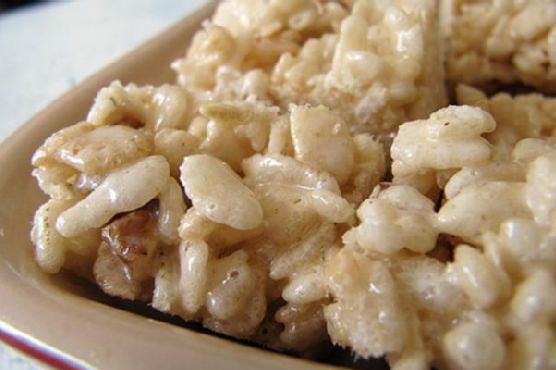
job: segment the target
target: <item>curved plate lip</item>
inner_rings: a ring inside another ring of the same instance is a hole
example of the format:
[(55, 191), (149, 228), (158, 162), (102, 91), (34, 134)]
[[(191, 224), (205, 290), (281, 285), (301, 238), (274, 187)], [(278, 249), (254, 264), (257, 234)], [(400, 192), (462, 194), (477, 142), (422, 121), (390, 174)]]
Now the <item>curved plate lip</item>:
[(63, 370), (81, 370), (85, 368), (57, 351), (52, 350), (38, 344), (31, 338), (4, 324), (5, 325), (0, 325), (0, 341), (18, 350), (28, 356), (36, 360), (53, 368)]
[[(119, 369), (126, 368), (141, 369), (186, 367), (191, 368), (214, 368), (223, 366), (227, 369), (338, 369), (338, 367), (295, 358), (243, 345), (224, 339), (153, 320), (72, 294), (48, 283), (45, 279), (41, 282), (25, 276), (24, 268), (14, 267), (18, 261), (5, 260), (2, 248), (10, 249), (10, 242), (28, 244), (27, 237), (9, 240), (4, 237), (2, 230), (2, 211), (0, 214), (0, 295), (3, 299), (0, 305), (0, 340), (53, 367), (65, 369), (99, 368), (106, 369)], [(177, 54), (182, 55), (185, 47), (184, 40), (189, 40), (202, 21), (211, 14), (217, 1), (210, 1), (206, 6), (188, 16), (157, 36), (85, 80), (41, 111), (0, 142), (0, 191), (8, 188), (12, 176), (30, 182), (30, 154), (50, 133), (82, 118), (99, 88), (118, 78), (125, 82), (160, 83), (169, 77), (168, 59), (176, 54), (176, 47), (181, 46)], [(163, 71), (157, 62), (167, 58)], [(0, 200), (0, 209), (8, 203), (3, 196)], [(149, 73), (155, 70), (157, 74), (153, 81)], [(19, 220), (27, 225), (31, 220), (24, 218)]]

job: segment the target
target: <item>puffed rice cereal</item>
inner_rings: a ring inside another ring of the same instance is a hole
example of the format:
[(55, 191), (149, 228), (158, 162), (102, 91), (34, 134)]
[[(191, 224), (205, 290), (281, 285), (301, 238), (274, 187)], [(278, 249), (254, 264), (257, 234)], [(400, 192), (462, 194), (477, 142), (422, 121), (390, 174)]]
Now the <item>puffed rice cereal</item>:
[[(184, 57), (172, 63), (177, 82), (159, 86), (122, 85), (118, 80), (100, 90), (85, 120), (52, 134), (33, 154), (33, 175), (48, 199), (35, 213), (31, 233), (37, 265), (47, 274), (66, 270), (95, 283), (106, 294), (152, 306), (156, 310), (202, 324), (209, 330), (287, 353), (317, 357), (332, 345), (346, 348), (359, 361), (382, 357), (395, 370), (527, 370), (556, 369), (556, 98), (543, 94), (556, 92), (556, 3), (552, 0), (366, 0), (344, 1), (306, 0), (223, 0), (194, 37)], [(517, 83), (537, 90), (521, 93), (507, 87)]]

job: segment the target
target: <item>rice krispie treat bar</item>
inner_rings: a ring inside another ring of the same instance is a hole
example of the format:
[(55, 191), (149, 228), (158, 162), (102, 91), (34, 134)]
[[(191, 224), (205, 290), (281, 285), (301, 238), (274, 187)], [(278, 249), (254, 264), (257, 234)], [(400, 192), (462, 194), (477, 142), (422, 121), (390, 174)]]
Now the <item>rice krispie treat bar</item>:
[[(444, 85), (443, 61), (437, 9), (435, 0), (355, 1), (349, 8), (336, 2), (303, 1), (283, 2), (252, 1), (223, 1), (211, 22), (205, 23), (205, 30), (198, 34), (185, 58), (174, 63), (181, 85), (202, 87), (202, 99), (243, 98), (251, 94), (286, 109), (289, 103), (324, 104), (334, 108), (348, 124), (353, 132), (367, 132), (381, 136), (391, 135), (402, 122), (413, 119), (424, 118), (447, 103)], [(233, 15), (241, 10), (249, 14), (258, 14), (253, 19)]]
[(449, 25), (447, 73), (449, 81), (453, 84), (462, 83), (480, 87), (485, 87), (520, 83), (548, 93), (556, 93), (556, 3), (552, 0), (510, 0), (504, 1), (478, 0), (454, 0), (446, 2), (445, 6), (452, 7), (445, 13), (450, 13)]
[[(556, 183), (555, 100), (539, 94), (512, 96), (505, 92), (489, 97), (482, 91), (462, 84), (456, 91), (458, 105), (447, 106), (437, 2), (426, 0), (287, 1), (225, 0), (197, 34), (184, 58), (172, 64), (178, 75), (177, 85), (150, 86), (122, 85), (118, 80), (100, 90), (85, 120), (52, 134), (32, 157), (33, 174), (49, 200), (36, 211), (31, 234), (37, 265), (48, 274), (68, 270), (97, 284), (108, 295), (141, 302), (223, 334), (289, 353), (307, 354), (331, 343), (352, 350), (356, 358), (385, 358), (392, 369), (511, 370), (556, 368)], [(454, 44), (464, 18), (482, 9), (498, 24), (507, 13), (489, 13), (484, 1), (461, 6), (462, 18), (454, 20)], [(529, 5), (551, 8), (553, 2), (495, 2), (494, 9), (529, 11)], [(482, 78), (484, 69), (467, 67), (467, 75)]]

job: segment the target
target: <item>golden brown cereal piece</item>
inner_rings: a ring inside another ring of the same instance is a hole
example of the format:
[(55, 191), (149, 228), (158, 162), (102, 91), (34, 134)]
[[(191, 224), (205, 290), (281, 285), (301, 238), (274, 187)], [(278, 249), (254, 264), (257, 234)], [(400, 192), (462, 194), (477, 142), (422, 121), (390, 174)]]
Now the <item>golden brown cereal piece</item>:
[(149, 210), (140, 210), (131, 212), (120, 217), (110, 223), (102, 229), (102, 238), (113, 254), (120, 259), (125, 266), (126, 273), (131, 280), (141, 281), (152, 275), (154, 268), (154, 258), (156, 255), (158, 244), (158, 234), (156, 217)]
[(98, 255), (94, 265), (94, 275), (97, 283), (106, 294), (128, 299), (150, 299), (151, 291), (143, 289), (155, 273), (156, 264), (155, 260), (158, 252), (158, 235), (156, 217), (151, 210), (146, 209), (128, 213), (113, 221), (102, 229), (102, 235), (103, 241), (98, 250)]
[(251, 118), (251, 112), (249, 112), (236, 106), (235, 104), (212, 103), (208, 103), (200, 106), (200, 113), (207, 118), (217, 120), (235, 123), (241, 122), (245, 122)]
[(141, 283), (130, 277), (126, 264), (113, 253), (108, 245), (102, 242), (98, 250), (98, 254), (93, 269), (96, 283), (106, 294), (126, 299), (135, 300), (141, 295)]
[(291, 349), (297, 352), (302, 352), (326, 340), (328, 336), (326, 328), (326, 323), (322, 308), (323, 302), (316, 302), (305, 305), (296, 305), (288, 304), (280, 308), (276, 313), (275, 317), (276, 321), (284, 325), (284, 329), (280, 334), (280, 340), (286, 348)]

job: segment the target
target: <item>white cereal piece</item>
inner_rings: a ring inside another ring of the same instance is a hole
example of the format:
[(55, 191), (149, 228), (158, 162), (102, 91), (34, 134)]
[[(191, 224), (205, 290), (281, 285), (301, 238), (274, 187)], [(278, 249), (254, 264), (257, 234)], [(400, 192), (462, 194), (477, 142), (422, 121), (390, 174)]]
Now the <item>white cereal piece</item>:
[(485, 309), (490, 307), (497, 303), (504, 294), (507, 293), (508, 279), (504, 272), (500, 270), (479, 251), (476, 249), (466, 245), (460, 245), (455, 250), (455, 255), (454, 262), (448, 267), (453, 270), (455, 283), (461, 286), (468, 297), (474, 306), (481, 309)]
[(347, 186), (344, 186), (343, 196), (349, 201), (358, 205), (371, 194), (372, 189), (382, 180), (386, 172), (386, 159), (383, 144), (375, 138), (367, 134), (358, 134), (353, 137), (354, 149), (354, 168)]
[(78, 172), (73, 168), (67, 165), (60, 163), (50, 163), (37, 167), (32, 172), (32, 176), (36, 178), (38, 184), (41, 190), (51, 198), (56, 199), (71, 199), (76, 197), (76, 190), (74, 186), (76, 177), (78, 176)]
[(551, 322), (556, 316), (556, 299), (555, 295), (550, 293), (556, 292), (556, 285), (553, 274), (546, 270), (538, 269), (531, 272), (523, 282), (516, 287), (515, 293), (511, 301), (510, 305), (512, 313), (520, 320), (524, 322), (538, 321), (543, 322)]
[(160, 235), (169, 243), (174, 244), (179, 240), (178, 228), (183, 217), (186, 209), (184, 198), (183, 191), (178, 182), (173, 177), (169, 177), (168, 182), (166, 186), (157, 197), (159, 201), (158, 218), (158, 227)]
[(154, 138), (154, 153), (165, 157), (170, 166), (171, 174), (175, 179), (179, 178), (180, 172), (179, 168), (185, 156), (194, 154), (197, 150), (200, 144), (199, 138), (184, 130), (173, 129), (169, 128), (163, 128), (158, 130)]
[(554, 345), (555, 335), (553, 330), (549, 327), (545, 325), (540, 325), (535, 323), (531, 323), (520, 328), (516, 337), (512, 342), (508, 349), (509, 357), (508, 361), (510, 370), (525, 370), (550, 369), (555, 360), (554, 349)]
[(297, 305), (302, 305), (317, 301), (327, 296), (328, 293), (324, 276), (322, 265), (317, 265), (294, 274), (291, 278), (289, 282), (284, 288), (282, 292), (282, 298), (289, 303)]
[(444, 188), (444, 194), (447, 199), (453, 199), (461, 190), (467, 186), (479, 186), (494, 181), (523, 182), (525, 179), (525, 167), (518, 163), (503, 161), (498, 162), (494, 161), (480, 165), (465, 167), (452, 176), (446, 184)]
[(93, 260), (97, 249), (100, 244), (100, 232), (98, 229), (90, 230), (70, 238), (67, 238), (60, 234), (56, 228), (56, 220), (58, 216), (76, 203), (78, 199), (50, 199), (47, 203), (43, 204), (36, 212), (33, 219), (33, 227), (31, 233), (31, 237), (35, 246), (35, 258), (41, 269), (49, 273), (58, 273), (66, 261), (66, 254), (70, 251), (88, 257)]
[(109, 86), (102, 89), (98, 92), (95, 101), (88, 114), (87, 121), (95, 126), (109, 125), (121, 123), (127, 121), (129, 122), (145, 124), (147, 120), (148, 104), (151, 97), (152, 87), (140, 88), (133, 84), (122, 86), (121, 81), (114, 81)]
[(192, 206), (185, 213), (180, 222), (178, 229), (179, 236), (184, 240), (197, 239), (203, 239), (213, 248), (217, 249), (229, 247), (246, 240), (254, 238), (260, 235), (262, 231), (262, 227), (249, 230), (238, 230), (224, 224), (214, 222), (202, 215)]
[[(495, 240), (489, 239), (488, 242), (492, 241), (496, 244), (500, 245), (499, 257), (500, 263), (506, 270), (511, 271), (517, 279), (524, 274), (528, 275), (532, 271), (538, 268), (552, 269), (556, 268), (556, 236), (553, 229), (546, 225), (539, 225), (533, 219), (516, 218), (512, 218), (503, 222), (500, 226), (499, 232), (496, 236)], [(490, 244), (485, 241), (485, 245)]]
[(56, 227), (59, 233), (66, 237), (76, 236), (92, 228), (100, 227), (106, 223), (116, 214), (134, 210), (139, 208), (158, 195), (168, 183), (169, 173), (169, 166), (163, 156), (150, 156), (128, 166), (119, 169), (109, 174), (101, 184), (84, 199), (78, 202), (72, 207), (61, 213), (56, 222)]
[(283, 253), (271, 261), (269, 275), (272, 279), (279, 280), (293, 275), (297, 272), (303, 270), (305, 267), (314, 265), (324, 258), (324, 254), (325, 250), (332, 246), (337, 236), (335, 229), (333, 224), (329, 224), (323, 223), (306, 235), (304, 239), (291, 246)]
[(360, 225), (348, 232), (354, 236), (358, 245), (365, 250), (378, 252), (386, 254), (393, 254), (404, 248), (420, 253), (424, 253), (434, 248), (438, 234), (435, 222), (434, 203), (411, 186), (399, 185), (390, 187), (364, 201), (357, 211), (358, 218), (362, 221)]
[(166, 128), (169, 129), (183, 129), (187, 126), (190, 113), (189, 101), (190, 99), (185, 89), (179, 86), (171, 85), (164, 85), (155, 89), (152, 95), (152, 103), (149, 107), (147, 118), (147, 124), (156, 131)]
[(556, 151), (552, 151), (535, 159), (529, 166), (527, 174), (527, 183), (525, 193), (527, 203), (535, 217), (536, 222), (542, 224), (549, 224), (554, 221), (556, 214), (556, 179), (554, 175), (556, 170)]
[(61, 146), (57, 152), (57, 158), (62, 162), (77, 169), (78, 171), (89, 174), (103, 174), (111, 171), (121, 166), (135, 161), (142, 157), (148, 156), (153, 151), (153, 140), (152, 135), (143, 130), (137, 130), (127, 126), (119, 125), (112, 125), (98, 127), (91, 131), (75, 137), (69, 140)]
[(248, 256), (245, 251), (239, 250), (227, 257), (216, 260), (211, 266), (211, 271), (209, 279), (209, 288), (207, 294), (207, 310), (213, 317), (219, 320), (228, 320), (245, 310), (245, 306), (249, 304), (249, 298), (251, 297), (256, 286), (256, 278), (248, 262)]
[(463, 167), (467, 165), (473, 165), (488, 160), (490, 156), (490, 148), (488, 142), (480, 135), (494, 130), (496, 125), (491, 115), (477, 107), (465, 106), (450, 106), (434, 113), (426, 120), (420, 120), (406, 123), (400, 126), (391, 148), (391, 155), (393, 160), (392, 169), (394, 176), (423, 173), (429, 170), (443, 170)]
[(278, 154), (268, 154), (266, 155), (257, 154), (244, 160), (242, 164), (242, 168), (246, 177), (246, 181), (257, 184), (272, 183), (296, 185), (309, 188), (318, 189), (323, 189), (339, 195), (340, 189), (336, 179), (326, 172), (317, 170), (312, 167), (290, 157)]
[(460, 370), (500, 370), (506, 353), (504, 344), (499, 334), (492, 328), (479, 323), (469, 322), (463, 322), (456, 326), (444, 336), (442, 344), (445, 361), (449, 369)]
[(182, 242), (179, 248), (180, 273), (179, 278), (179, 291), (181, 295), (181, 303), (183, 308), (188, 314), (192, 315), (198, 312), (201, 307), (205, 305), (206, 301), (207, 286), (210, 272), (208, 266), (210, 257), (208, 246), (203, 240), (197, 239), (194, 239)]
[(325, 172), (334, 175), (340, 185), (346, 182), (352, 171), (354, 163), (354, 146), (348, 127), (341, 117), (323, 106), (312, 108), (300, 106), (291, 106), (291, 133), (295, 154), (295, 158)]
[(531, 162), (537, 158), (552, 151), (556, 150), (556, 146), (554, 142), (549, 141), (545, 139), (530, 138), (526, 138), (517, 142), (513, 149), (512, 154), (512, 159), (516, 162), (523, 163), (527, 163)]
[(191, 200), (194, 206), (201, 214), (218, 223), (222, 223), (240, 230), (247, 230), (256, 228), (263, 220), (263, 211), (253, 192), (246, 187), (239, 176), (225, 163), (218, 159), (208, 155), (200, 154), (186, 157), (182, 162), (180, 178), (186, 194)]
[(330, 191), (322, 189), (317, 189), (310, 192), (311, 202), (314, 209), (322, 218), (334, 223), (348, 223), (353, 220), (354, 210), (350, 203), (345, 199), (338, 195)]
[(370, 260), (348, 248), (343, 248), (327, 263), (326, 274), (330, 293), (334, 299), (334, 303), (327, 305), (324, 309), (329, 334), (333, 343), (345, 347), (350, 347), (362, 358), (379, 357), (389, 353), (396, 353), (402, 350), (407, 338), (407, 330), (405, 317), (400, 304), (399, 292), (394, 279), (383, 262)]
[[(440, 209), (438, 213), (438, 225), (440, 232), (460, 237), (471, 242), (477, 241), (481, 234), (487, 231), (497, 231), (501, 222), (512, 217), (530, 217), (530, 212), (525, 201), (525, 183), (493, 181), (482, 185), (464, 187), (454, 198), (447, 201)], [(496, 203), (496, 207), (491, 206)]]
[(154, 283), (154, 288), (151, 306), (160, 311), (169, 313), (178, 312), (181, 307), (181, 297), (179, 285), (180, 277), (180, 262), (178, 253), (168, 253), (162, 258), (160, 266), (155, 276)]

